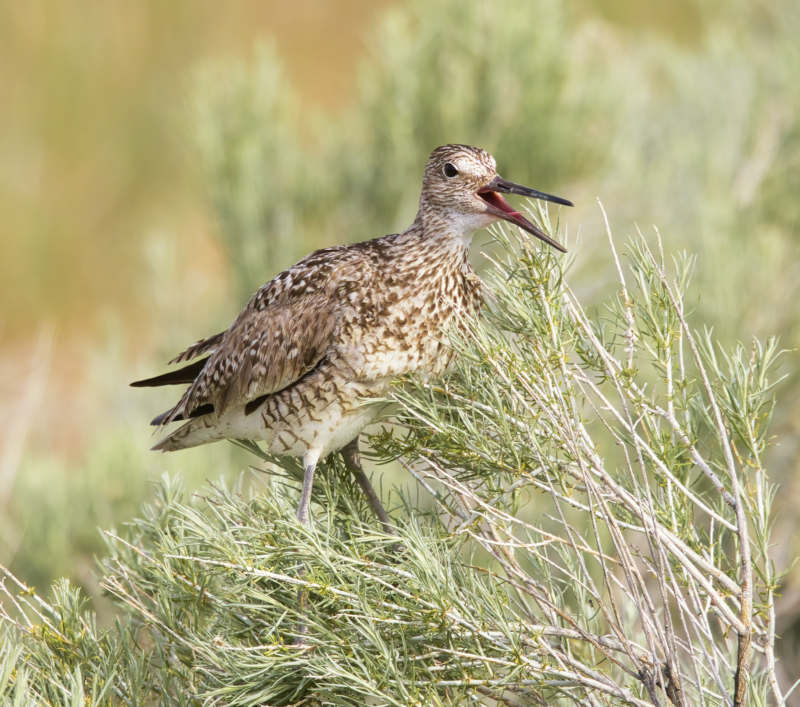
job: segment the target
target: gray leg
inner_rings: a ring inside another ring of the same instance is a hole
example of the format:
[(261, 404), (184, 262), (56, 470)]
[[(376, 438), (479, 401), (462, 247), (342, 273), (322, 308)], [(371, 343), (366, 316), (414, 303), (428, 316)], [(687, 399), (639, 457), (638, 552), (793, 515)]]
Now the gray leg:
[(299, 504), (297, 512), (297, 519), (304, 525), (309, 525), (309, 513), (310, 499), (313, 483), (315, 468), (319, 459), (321, 450), (310, 449), (303, 455), (304, 476), (303, 485)]
[(310, 499), (313, 483), (316, 463), (305, 466), (303, 485), (300, 500), (297, 512), (297, 519), (304, 525), (309, 525), (309, 513)]
[(359, 438), (357, 437), (340, 450), (347, 469), (354, 473), (373, 511), (380, 522), (385, 533), (396, 536), (398, 534), (391, 524), (391, 520), (384, 508), (378, 496), (362, 468), (359, 447)]
[[(301, 524), (308, 526), (310, 521), (310, 498), (313, 484), (315, 469), (319, 456), (319, 452), (309, 451), (304, 456), (304, 477), (300, 500), (297, 512), (297, 517)], [(298, 592), (298, 600), (301, 616), (307, 614), (308, 602), (308, 591), (302, 588)], [(309, 630), (302, 617), (298, 623), (298, 635), (295, 640), (295, 645), (302, 645), (303, 637)], [(298, 577), (301, 578), (307, 573), (304, 565), (298, 572)]]

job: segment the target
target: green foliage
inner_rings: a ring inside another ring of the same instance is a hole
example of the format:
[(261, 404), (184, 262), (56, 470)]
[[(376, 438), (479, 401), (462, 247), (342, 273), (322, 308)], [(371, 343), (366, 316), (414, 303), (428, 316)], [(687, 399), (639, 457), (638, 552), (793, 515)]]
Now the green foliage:
[(795, 39), (800, 31), (800, 12), (792, 2), (752, 3), (737, 0), (728, 3), (702, 2), (695, 3), (704, 25), (699, 45), (685, 46), (658, 37), (633, 37), (625, 43), (610, 70), (629, 86), (615, 116), (608, 161), (596, 176), (598, 184), (592, 192), (615, 204), (615, 230), (633, 220), (648, 226), (656, 222), (663, 233), (697, 256), (698, 314), (715, 328), (716, 336), (731, 344), (744, 330), (763, 336), (778, 331), (794, 347), (800, 340), (798, 309), (784, 305), (797, 294), (797, 279), (790, 269), (799, 256), (798, 204), (792, 196), (798, 189), (797, 161), (800, 156), (800, 56)]
[[(148, 451), (153, 441), (144, 426), (139, 434), (132, 434), (130, 430), (113, 430), (99, 436), (89, 448), (81, 465), (68, 466), (63, 460), (41, 454), (29, 454), (22, 462), (13, 498), (4, 515), (5, 537), (4, 562), (31, 585), (41, 589), (53, 581), (53, 577), (68, 576), (76, 583), (94, 592), (98, 590), (93, 576), (95, 557), (105, 549), (97, 529), (111, 527), (134, 516), (140, 505), (152, 494), (152, 481), (158, 479), (163, 472), (180, 473), (192, 487), (202, 485), (206, 479), (216, 477), (220, 468), (246, 469), (249, 458), (222, 444), (188, 456), (165, 456)], [(147, 411), (141, 406), (138, 420), (146, 421)]]
[[(153, 668), (148, 652), (142, 651), (136, 635), (127, 621), (118, 620), (112, 629), (105, 631), (98, 630), (94, 614), (85, 610), (86, 599), (64, 579), (54, 586), (52, 603), (46, 602), (2, 568), (4, 573), (2, 615), (8, 632), (0, 645), (0, 704), (17, 707), (45, 705), (82, 706), (88, 703), (100, 705), (123, 704), (142, 705), (153, 692)], [(20, 590), (15, 598), (5, 582)]]
[[(450, 344), (460, 353), (454, 368), (443, 380), (398, 382), (391, 397), (400, 406), (395, 422), (371, 439), (379, 463), (397, 458), (418, 486), (396, 496), (392, 511), (398, 536), (383, 534), (352, 476), (334, 454), (321, 465), (315, 489), (313, 523), (304, 528), (295, 517), (300, 463), (266, 456), (252, 442), (244, 445), (266, 462), (268, 475), (187, 499), (179, 485), (165, 477), (152, 504), (121, 532), (107, 532), (108, 554), (100, 584), (131, 617), (107, 633), (99, 633), (73, 593), (61, 585), (51, 606), (8, 576), (5, 584), (6, 662), (18, 667), (5, 676), (8, 705), (24, 686), (35, 700), (74, 700), (91, 695), (94, 704), (344, 705), (481, 704), (544, 705), (601, 701), (612, 704), (724, 705), (737, 690), (761, 705), (782, 701), (775, 671), (774, 595), (779, 577), (769, 548), (774, 493), (763, 464), (777, 350), (772, 342), (726, 356), (699, 342), (686, 323), (684, 303), (692, 259), (675, 258), (673, 274), (642, 238), (631, 245), (619, 293), (601, 316), (589, 316), (565, 282), (569, 262), (502, 228), (493, 232), (503, 256), (492, 259), (485, 316)], [(541, 209), (535, 214), (546, 231), (554, 230)]]

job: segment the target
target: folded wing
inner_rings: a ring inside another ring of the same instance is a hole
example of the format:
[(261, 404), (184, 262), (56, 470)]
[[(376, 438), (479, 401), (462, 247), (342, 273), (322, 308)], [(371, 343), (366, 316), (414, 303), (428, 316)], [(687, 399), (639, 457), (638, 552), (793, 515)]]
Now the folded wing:
[(344, 248), (335, 248), (313, 254), (262, 287), (227, 331), (196, 343), (172, 361), (186, 361), (210, 351), (211, 355), (176, 371), (132, 384), (138, 387), (191, 383), (189, 387), (174, 408), (153, 420), (153, 424), (160, 425), (213, 412), (220, 416), (232, 408), (243, 406), (251, 413), (263, 397), (287, 387), (311, 370), (322, 360), (330, 346), (339, 321), (340, 299), (349, 293), (348, 282), (356, 273), (362, 278), (369, 269), (364, 262), (353, 262), (355, 253)]

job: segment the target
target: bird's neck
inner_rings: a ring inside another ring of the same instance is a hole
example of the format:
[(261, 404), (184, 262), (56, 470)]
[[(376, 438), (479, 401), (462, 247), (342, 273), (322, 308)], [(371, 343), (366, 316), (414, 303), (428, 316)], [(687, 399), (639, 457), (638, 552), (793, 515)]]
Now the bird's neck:
[(392, 238), (391, 248), (396, 249), (398, 263), (412, 262), (417, 263), (415, 272), (429, 272), (434, 279), (445, 276), (449, 272), (455, 271), (467, 275), (471, 270), (469, 259), (470, 245), (475, 228), (464, 229), (448, 218), (429, 213), (425, 214), (421, 211), (410, 227), (404, 232)]
[(409, 231), (414, 230), (423, 240), (440, 249), (447, 250), (452, 250), (459, 253), (469, 250), (474, 233), (485, 224), (477, 223), (473, 215), (442, 211), (421, 201), (418, 213)]

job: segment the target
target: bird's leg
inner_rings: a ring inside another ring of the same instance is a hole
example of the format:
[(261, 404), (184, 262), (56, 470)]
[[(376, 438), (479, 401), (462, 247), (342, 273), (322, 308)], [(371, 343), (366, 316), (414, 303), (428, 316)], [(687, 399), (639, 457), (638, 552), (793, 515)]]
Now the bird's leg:
[(357, 437), (340, 450), (347, 469), (354, 473), (372, 509), (382, 526), (385, 533), (396, 536), (397, 532), (392, 525), (391, 521), (378, 496), (362, 468), (359, 447), (359, 438)]
[[(297, 517), (301, 524), (308, 526), (310, 522), (310, 499), (316, 465), (320, 455), (319, 451), (310, 450), (303, 456), (304, 474), (303, 485), (297, 513)], [(308, 591), (302, 588), (297, 591), (301, 618), (298, 623), (298, 635), (295, 641), (296, 646), (302, 644), (302, 636), (307, 633), (308, 628), (302, 617), (307, 613), (308, 601)], [(306, 573), (306, 567), (302, 565), (297, 576), (302, 579)]]
[(310, 498), (313, 484), (316, 462), (311, 464), (305, 465), (304, 477), (300, 500), (297, 512), (297, 519), (304, 525), (309, 525), (309, 516)]

